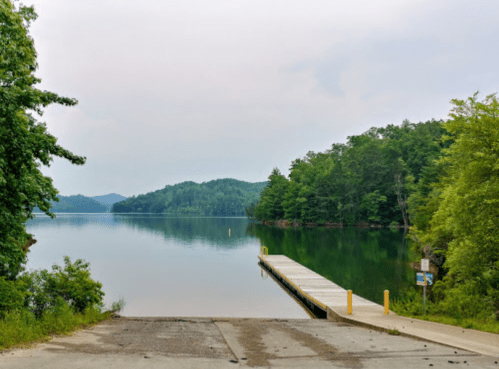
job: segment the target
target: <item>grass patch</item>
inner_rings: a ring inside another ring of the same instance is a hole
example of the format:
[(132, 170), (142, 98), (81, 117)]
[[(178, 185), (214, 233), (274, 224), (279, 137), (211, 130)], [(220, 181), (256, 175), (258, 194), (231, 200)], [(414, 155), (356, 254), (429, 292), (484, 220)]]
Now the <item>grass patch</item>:
[(425, 314), (422, 313), (423, 309), (423, 299), (420, 291), (416, 289), (406, 291), (404, 298), (391, 301), (392, 310), (399, 315), (412, 318), (450, 325), (492, 333), (499, 334), (499, 321), (496, 316), (494, 306), (490, 298), (474, 294), (474, 290), (460, 290), (456, 288), (443, 290), (445, 286), (443, 282), (437, 281), (432, 292), (436, 296), (437, 302), (427, 299), (426, 304)]
[(110, 311), (102, 312), (104, 308), (102, 285), (90, 277), (89, 263), (79, 259), (72, 263), (69, 257), (64, 257), (64, 267), (53, 265), (50, 272), (44, 269), (22, 274), (15, 280), (7, 280), (0, 275), (0, 351), (14, 347), (28, 346), (32, 343), (46, 341), (53, 335), (67, 335), (78, 329), (90, 326), (110, 317), (124, 308), (125, 302), (123, 297), (112, 304)]
[(489, 319), (467, 318), (459, 319), (453, 317), (438, 315), (418, 315), (406, 314), (403, 312), (397, 312), (398, 315), (404, 316), (412, 318), (417, 319), (439, 323), (463, 327), (463, 328), (472, 329), (492, 333), (499, 334), (499, 321), (495, 320)]
[(54, 309), (44, 313), (37, 319), (31, 311), (27, 310), (20, 310), (7, 313), (0, 321), (0, 351), (11, 348), (16, 347), (28, 346), (35, 342), (43, 342), (49, 340), (51, 335), (63, 334), (67, 335), (75, 330), (93, 325), (110, 317), (113, 313), (108, 311), (103, 313), (96, 307), (89, 307), (82, 313), (77, 313), (70, 307), (66, 304), (61, 304)]

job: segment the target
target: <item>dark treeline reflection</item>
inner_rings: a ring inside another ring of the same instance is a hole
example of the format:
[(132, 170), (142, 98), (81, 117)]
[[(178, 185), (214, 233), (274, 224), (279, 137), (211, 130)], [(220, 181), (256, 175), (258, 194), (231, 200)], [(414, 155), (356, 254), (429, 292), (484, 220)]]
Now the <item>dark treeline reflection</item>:
[(210, 244), (230, 248), (238, 246), (250, 237), (246, 232), (246, 228), (249, 222), (246, 218), (188, 217), (170, 217), (152, 214), (148, 215), (141, 214), (115, 215), (115, 220), (119, 222), (135, 229), (143, 229), (153, 233), (160, 234), (167, 238), (173, 238), (187, 243), (198, 240), (206, 241)]
[(407, 248), (404, 242), (404, 234), (400, 231), (360, 229), (356, 228), (331, 229), (319, 228), (287, 228), (271, 227), (253, 223), (247, 226), (247, 233), (258, 237), (263, 245), (267, 246), (270, 254), (282, 254), (287, 256), (346, 289), (352, 289), (354, 293), (377, 303), (383, 304), (383, 291), (388, 288), (391, 298), (398, 298), (400, 293), (415, 283), (414, 271), (409, 268), (407, 261)]
[(114, 227), (119, 226), (119, 221), (112, 214), (104, 213), (83, 214), (75, 213), (64, 214), (58, 213), (54, 219), (44, 214), (36, 214), (33, 219), (28, 220), (27, 225), (32, 229), (47, 227), (64, 228), (68, 227), (77, 228), (88, 226), (92, 224), (99, 224), (105, 226)]

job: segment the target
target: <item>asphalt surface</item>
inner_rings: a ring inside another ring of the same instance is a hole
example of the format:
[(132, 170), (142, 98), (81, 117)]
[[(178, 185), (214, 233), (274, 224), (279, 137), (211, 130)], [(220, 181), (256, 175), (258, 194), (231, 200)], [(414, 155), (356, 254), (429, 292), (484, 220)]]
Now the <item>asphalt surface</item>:
[(326, 320), (270, 319), (176, 318), (128, 318), (118, 317), (90, 328), (76, 332), (71, 336), (54, 337), (50, 342), (38, 344), (31, 348), (8, 350), (0, 353), (0, 368), (12, 369), (17, 368), (29, 369), (126, 368), (235, 368), (243, 366), (274, 368), (427, 368), (431, 367), (446, 368), (464, 367), (477, 368), (499, 368), (499, 358), (475, 353), (409, 337), (398, 336), (345, 323)]

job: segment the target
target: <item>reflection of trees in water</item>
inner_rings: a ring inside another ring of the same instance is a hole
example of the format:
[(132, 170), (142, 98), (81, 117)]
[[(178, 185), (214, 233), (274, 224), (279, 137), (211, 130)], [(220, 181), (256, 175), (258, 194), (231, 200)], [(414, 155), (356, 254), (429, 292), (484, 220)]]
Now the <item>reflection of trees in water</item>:
[(407, 251), (402, 232), (391, 232), (385, 229), (375, 230), (352, 228), (333, 229), (317, 228), (282, 228), (255, 224), (248, 227), (246, 232), (259, 238), (262, 244), (268, 247), (270, 254), (283, 254), (302, 264), (343, 287), (352, 290), (357, 294), (379, 303), (383, 303), (383, 290), (389, 289), (392, 297), (397, 297), (399, 292), (413, 282), (413, 273), (407, 263)]
[[(27, 223), (28, 229), (35, 232), (37, 228), (47, 227), (58, 228), (80, 228), (95, 225), (107, 227), (125, 227), (129, 229), (145, 231), (162, 236), (166, 239), (175, 239), (187, 243), (198, 241), (205, 241), (212, 244), (216, 247), (221, 245), (225, 248), (234, 248), (239, 246), (251, 237), (244, 232), (248, 223), (247, 218), (171, 217), (154, 214), (67, 214), (57, 215), (56, 220), (42, 214)], [(229, 237), (229, 228), (231, 233)]]
[[(202, 240), (226, 248), (238, 247), (243, 242), (250, 237), (244, 232), (249, 221), (245, 218), (187, 217), (172, 217), (153, 215), (133, 215), (135, 214), (125, 215), (122, 214), (114, 216), (118, 218), (120, 223), (125, 224), (130, 228), (140, 230), (147, 230), (152, 233), (159, 234), (168, 239), (173, 238), (187, 243)], [(229, 237), (229, 228), (231, 231)]]
[(115, 227), (120, 225), (118, 219), (109, 213), (79, 214), (72, 213), (74, 214), (56, 214), (56, 217), (53, 219), (44, 214), (35, 214), (35, 219), (28, 220), (27, 227), (32, 230), (41, 227), (54, 227), (58, 228), (63, 227), (73, 227), (78, 228), (96, 224), (104, 226)]

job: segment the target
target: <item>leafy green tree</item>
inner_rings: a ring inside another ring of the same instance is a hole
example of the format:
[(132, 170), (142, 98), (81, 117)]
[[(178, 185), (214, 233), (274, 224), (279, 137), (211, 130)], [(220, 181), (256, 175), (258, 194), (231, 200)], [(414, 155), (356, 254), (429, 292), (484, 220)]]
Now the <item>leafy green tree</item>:
[(36, 86), (41, 80), (34, 75), (38, 66), (33, 39), (29, 36), (29, 25), (37, 16), (33, 8), (20, 5), (17, 9), (10, 0), (0, 0), (0, 140), (1, 144), (0, 149), (0, 275), (13, 280), (21, 270), (26, 258), (27, 247), (33, 243), (32, 236), (27, 233), (24, 225), (27, 220), (31, 218), (33, 209), (37, 207), (47, 214), (53, 216), (50, 212), (50, 200), (57, 201), (57, 190), (53, 187), (51, 178), (43, 176), (40, 170), (41, 165), (49, 165), (54, 156), (64, 158), (75, 164), (84, 164), (85, 158), (73, 154), (56, 143), (57, 139), (48, 132), (45, 124), (37, 121), (32, 113), (43, 115), (43, 108), (54, 103), (69, 106), (77, 105), (76, 99), (63, 97), (51, 92), (38, 90)]
[(441, 157), (423, 170), (415, 191), (408, 200), (415, 227), (410, 231), (416, 249), (425, 257), (429, 257), (434, 265), (439, 268), (439, 277), (444, 279), (435, 284), (433, 297), (437, 303), (436, 308), (442, 312), (460, 318), (468, 316), (490, 316), (495, 312), (497, 318), (499, 307), (499, 239), (497, 235), (497, 225), (499, 221), (498, 199), (499, 189), (499, 176), (497, 172), (499, 157), (499, 104), (495, 95), (488, 95), (484, 101), (478, 101), (477, 93), (465, 100), (452, 100), (454, 107), (451, 112), (450, 118), (443, 126), (448, 134), (443, 137), (444, 150)]
[(255, 217), (259, 220), (275, 220), (284, 218), (284, 209), (282, 205), (283, 198), (289, 184), (289, 182), (284, 175), (282, 175), (278, 168), (274, 168), (268, 179), (268, 184), (263, 191), (260, 200), (255, 208)]
[(377, 189), (373, 192), (363, 196), (362, 200), (362, 204), (361, 206), (362, 210), (367, 211), (368, 219), (373, 222), (380, 222), (380, 217), (378, 214), (380, 203), (386, 202), (386, 196), (381, 195)]
[(253, 203), (248, 207), (245, 207), (245, 212), (246, 216), (250, 219), (254, 219), (255, 215), (255, 209), (256, 205), (257, 204)]
[(499, 220), (499, 103), (495, 95), (488, 95), (484, 101), (478, 101), (476, 94), (465, 100), (452, 100), (454, 107), (450, 115), (451, 119), (443, 125), (453, 142), (437, 162), (442, 172), (429, 195), (428, 205), (435, 209), (427, 226), (414, 228), (411, 234), (420, 240), (420, 244), (425, 246), (422, 251), (428, 253), (441, 253), (447, 258), (444, 267), (448, 273), (444, 283), (437, 287), (442, 291), (444, 302), (450, 310), (468, 311), (469, 295), (475, 296), (481, 307), (489, 305), (486, 311), (499, 310), (499, 237), (497, 231)]

